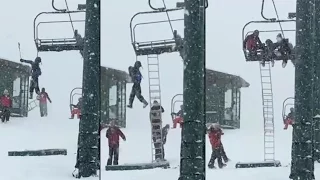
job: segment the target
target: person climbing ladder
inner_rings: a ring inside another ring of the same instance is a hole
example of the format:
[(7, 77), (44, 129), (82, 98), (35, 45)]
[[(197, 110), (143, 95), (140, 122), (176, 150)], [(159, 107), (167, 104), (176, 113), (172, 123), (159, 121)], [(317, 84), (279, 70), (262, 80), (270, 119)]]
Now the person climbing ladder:
[(139, 68), (142, 67), (141, 63), (140, 61), (136, 61), (133, 67), (131, 66), (127, 69), (129, 69), (129, 74), (132, 80), (133, 84), (129, 99), (129, 103), (127, 106), (128, 108), (132, 108), (135, 96), (137, 96), (137, 98), (145, 105), (142, 107), (146, 108), (144, 107), (148, 106), (148, 103), (144, 98), (141, 93), (141, 85), (142, 76), (140, 71)]
[(30, 85), (30, 99), (33, 99), (33, 92), (35, 91), (38, 95), (40, 94), (39, 83), (38, 79), (39, 77), (42, 73), (40, 67), (41, 59), (40, 57), (36, 57), (35, 61), (20, 59), (20, 62), (27, 63), (31, 65), (31, 77), (32, 77)]

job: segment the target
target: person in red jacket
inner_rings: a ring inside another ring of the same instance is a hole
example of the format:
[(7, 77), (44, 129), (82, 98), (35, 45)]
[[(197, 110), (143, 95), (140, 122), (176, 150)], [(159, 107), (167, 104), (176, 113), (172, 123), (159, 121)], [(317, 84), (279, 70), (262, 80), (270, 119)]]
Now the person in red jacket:
[(284, 130), (288, 130), (287, 129), (289, 125), (293, 125), (294, 123), (294, 108), (290, 108), (290, 113), (288, 113), (288, 114), (284, 120), (284, 125), (285, 123)]
[(126, 140), (126, 138), (122, 131), (115, 125), (115, 121), (111, 121), (110, 124), (109, 128), (107, 129), (106, 136), (108, 138), (109, 152), (109, 157), (107, 163), (107, 165), (112, 165), (112, 159), (113, 161), (113, 165), (118, 165), (119, 153), (119, 146), (120, 136), (125, 142)]
[(69, 105), (73, 107), (73, 108), (71, 112), (71, 118), (69, 119), (74, 119), (74, 116), (77, 115), (77, 118), (80, 119), (81, 112), (82, 106), (82, 98), (81, 96), (78, 100), (78, 102), (75, 106), (74, 104)]
[(210, 168), (215, 168), (214, 164), (216, 159), (217, 159), (219, 168), (223, 168), (225, 165), (222, 161), (222, 146), (221, 137), (223, 134), (219, 124), (212, 124), (210, 127), (208, 134), (209, 138), (212, 148), (212, 152), (210, 160), (208, 166)]
[(259, 32), (260, 31), (256, 30), (254, 32), (246, 37), (243, 43), (243, 48), (244, 52), (249, 51), (249, 56), (254, 55), (258, 54), (257, 53), (257, 50), (263, 48), (263, 45), (259, 37)]
[(46, 116), (48, 115), (47, 108), (47, 102), (48, 100), (51, 104), (52, 102), (48, 94), (45, 90), (45, 88), (43, 88), (42, 87), (41, 92), (38, 97), (39, 98), (39, 102), (40, 112), (41, 117)]
[(12, 108), (12, 100), (9, 94), (8, 90), (4, 90), (3, 94), (0, 99), (1, 111), (0, 117), (1, 117), (2, 122), (8, 122), (10, 118), (11, 115), (10, 108)]

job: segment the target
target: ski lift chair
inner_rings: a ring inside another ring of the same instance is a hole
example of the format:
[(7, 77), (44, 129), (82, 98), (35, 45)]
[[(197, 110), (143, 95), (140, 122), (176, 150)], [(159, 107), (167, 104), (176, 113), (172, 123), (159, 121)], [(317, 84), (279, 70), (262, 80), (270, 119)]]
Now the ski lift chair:
[(84, 44), (77, 41), (76, 38), (61, 38), (47, 39), (39, 38), (38, 31), (39, 33), (39, 27), (41, 24), (66, 23), (81, 22), (85, 22), (85, 20), (81, 20), (57, 21), (42, 21), (37, 23), (37, 18), (42, 15), (46, 14), (47, 15), (64, 14), (81, 13), (85, 13), (85, 11), (57, 11), (53, 12), (42, 12), (37, 15), (34, 20), (34, 39), (36, 47), (39, 52), (44, 52), (53, 51), (57, 52), (64, 51), (79, 50), (83, 50), (84, 46)]
[(72, 112), (74, 108), (74, 107), (70, 105), (73, 104), (74, 104), (74, 97), (77, 96), (82, 97), (82, 94), (78, 92), (74, 92), (77, 90), (83, 91), (82, 90), (82, 88), (78, 87), (76, 88), (74, 88), (70, 93), (70, 104), (69, 102), (70, 108), (70, 112)]
[[(246, 34), (245, 31), (248, 25), (253, 24), (265, 24), (280, 23), (291, 22), (295, 22), (295, 20), (275, 20), (271, 21), (251, 21), (244, 25), (242, 32), (242, 42), (244, 42), (245, 38), (249, 35), (253, 33), (253, 31), (248, 31)], [(262, 47), (255, 52), (255, 54), (249, 54), (249, 52), (248, 51), (244, 51), (244, 56), (245, 54), (246, 61), (261, 61), (264, 59), (267, 52), (265, 50), (267, 45), (263, 44), (263, 47)], [(289, 57), (285, 58), (277, 53), (277, 50), (273, 52), (276, 54), (275, 59), (272, 60), (278, 61), (286, 59), (294, 61), (295, 59), (295, 48), (292, 48), (292, 51)], [(261, 33), (277, 33), (282, 32), (281, 30), (266, 30), (264, 31), (259, 31), (261, 35)], [(283, 30), (284, 33), (285, 32), (293, 32), (296, 30), (294, 29), (290, 29), (288, 30)], [(266, 62), (271, 61), (271, 59), (265, 59)]]
[(176, 47), (176, 40), (175, 38), (169, 39), (152, 41), (140, 42), (136, 41), (136, 35), (135, 30), (137, 26), (146, 25), (156, 24), (161, 23), (170, 23), (176, 21), (181, 21), (185, 19), (177, 19), (169, 20), (171, 19), (160, 21), (146, 22), (142, 23), (138, 23), (133, 26), (133, 20), (134, 20), (136, 16), (145, 14), (166, 13), (172, 11), (182, 10), (180, 9), (182, 8), (178, 8), (176, 9), (168, 9), (164, 11), (155, 11), (141, 12), (137, 13), (132, 17), (130, 22), (131, 38), (131, 42), (133, 46), (135, 52), (137, 56), (150, 55), (154, 54), (157, 55), (165, 53), (168, 53), (180, 51)]

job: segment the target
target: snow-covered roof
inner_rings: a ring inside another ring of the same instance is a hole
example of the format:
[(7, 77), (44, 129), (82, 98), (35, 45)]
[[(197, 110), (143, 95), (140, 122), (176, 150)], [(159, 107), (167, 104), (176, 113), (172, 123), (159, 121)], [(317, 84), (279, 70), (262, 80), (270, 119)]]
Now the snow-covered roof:
[(223, 86), (230, 86), (238, 88), (247, 87), (251, 86), (250, 85), (249, 83), (239, 76), (234, 75), (226, 73), (213, 70), (209, 69), (206, 69), (206, 76), (207, 82), (206, 80), (207, 85), (218, 84), (216, 85)]
[(16, 70), (16, 72), (27, 73), (25, 74), (30, 74), (31, 70), (31, 67), (27, 65), (24, 65), (20, 63), (11, 61), (3, 58), (0, 58), (0, 69), (8, 69), (8, 68), (12, 70)]
[(113, 80), (113, 78), (120, 81), (126, 81), (127, 83), (131, 83), (131, 79), (128, 73), (124, 71), (108, 67), (103, 67), (102, 65), (101, 70), (101, 74), (102, 78), (104, 76), (110, 78), (110, 76)]

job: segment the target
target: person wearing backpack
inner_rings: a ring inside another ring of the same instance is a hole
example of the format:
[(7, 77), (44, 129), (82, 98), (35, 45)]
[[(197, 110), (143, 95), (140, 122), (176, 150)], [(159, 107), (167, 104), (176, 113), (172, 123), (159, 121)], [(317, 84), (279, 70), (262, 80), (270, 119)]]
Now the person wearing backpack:
[(142, 76), (140, 70), (139, 70), (142, 66), (140, 61), (136, 61), (133, 67), (131, 66), (128, 68), (130, 77), (131, 77), (133, 84), (129, 99), (129, 103), (127, 106), (127, 107), (132, 109), (135, 96), (144, 104), (143, 107), (144, 108), (148, 106), (148, 103), (144, 98), (141, 93), (141, 85)]

